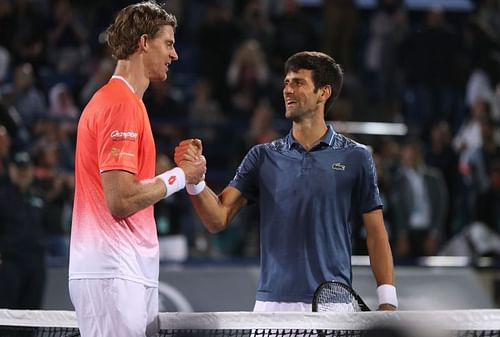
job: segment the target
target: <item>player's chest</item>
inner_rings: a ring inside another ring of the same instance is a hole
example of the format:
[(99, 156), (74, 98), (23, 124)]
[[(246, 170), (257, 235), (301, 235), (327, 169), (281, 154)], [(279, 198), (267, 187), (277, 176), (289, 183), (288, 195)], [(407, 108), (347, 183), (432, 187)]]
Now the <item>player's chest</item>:
[(329, 192), (333, 191), (340, 192), (344, 190), (351, 190), (355, 185), (359, 175), (359, 167), (349, 160), (349, 158), (342, 153), (334, 153), (327, 151), (319, 152), (306, 152), (289, 156), (283, 156), (275, 158), (265, 158), (262, 162), (260, 168), (260, 182), (261, 188), (269, 189), (274, 193), (296, 193), (300, 190), (307, 190), (317, 192)]

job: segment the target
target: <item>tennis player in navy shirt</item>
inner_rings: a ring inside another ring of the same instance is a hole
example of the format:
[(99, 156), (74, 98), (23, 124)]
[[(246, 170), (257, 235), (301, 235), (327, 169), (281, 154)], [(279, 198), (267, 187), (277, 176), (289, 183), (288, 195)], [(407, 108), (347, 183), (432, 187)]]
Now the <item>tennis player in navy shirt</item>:
[[(254, 146), (244, 158), (233, 179), (220, 195), (216, 195), (204, 182), (186, 187), (195, 209), (207, 229), (213, 233), (224, 230), (242, 207), (250, 203), (258, 202), (260, 209), (261, 256), (261, 271), (254, 311), (311, 311), (311, 303), (314, 291), (322, 281), (335, 280), (351, 285), (352, 221), (356, 212), (361, 213), (367, 234), (367, 242), (371, 265), (377, 285), (379, 310), (395, 310), (398, 304), (394, 282), (392, 255), (384, 223), (374, 164), (371, 154), (366, 147), (334, 131), (325, 121), (325, 112), (329, 110), (342, 87), (343, 72), (340, 66), (328, 55), (318, 52), (300, 52), (286, 60), (283, 93), (286, 109), (286, 118), (293, 122), (292, 130), (287, 136), (268, 143)], [(177, 165), (184, 160), (195, 160), (201, 156), (202, 148), (200, 139), (182, 141), (176, 148), (175, 159)]]

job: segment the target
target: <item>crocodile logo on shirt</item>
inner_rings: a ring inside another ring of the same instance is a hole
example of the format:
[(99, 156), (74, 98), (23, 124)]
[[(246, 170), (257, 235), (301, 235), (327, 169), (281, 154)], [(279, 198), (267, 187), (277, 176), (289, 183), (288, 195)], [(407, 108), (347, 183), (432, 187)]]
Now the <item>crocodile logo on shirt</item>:
[(332, 169), (335, 170), (340, 171), (344, 171), (346, 167), (344, 164), (338, 163), (333, 163), (332, 165)]

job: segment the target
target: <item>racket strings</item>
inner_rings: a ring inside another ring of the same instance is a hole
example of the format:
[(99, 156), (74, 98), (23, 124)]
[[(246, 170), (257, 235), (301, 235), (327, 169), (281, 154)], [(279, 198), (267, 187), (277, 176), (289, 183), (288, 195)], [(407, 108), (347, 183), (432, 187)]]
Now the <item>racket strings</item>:
[(325, 287), (323, 287), (317, 295), (317, 311), (322, 312), (329, 312), (333, 311), (338, 312), (353, 312), (362, 311), (361, 307), (360, 307), (356, 298), (345, 288), (334, 285), (328, 285)]

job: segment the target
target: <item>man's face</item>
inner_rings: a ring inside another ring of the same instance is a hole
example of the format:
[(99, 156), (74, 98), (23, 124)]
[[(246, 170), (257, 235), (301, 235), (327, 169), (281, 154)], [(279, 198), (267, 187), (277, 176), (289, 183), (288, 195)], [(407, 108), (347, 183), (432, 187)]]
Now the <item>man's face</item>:
[(167, 74), (170, 63), (178, 59), (178, 56), (174, 47), (175, 40), (173, 27), (169, 25), (162, 26), (154, 38), (148, 40), (148, 49), (145, 58), (145, 62), (146, 70), (151, 81), (162, 81), (167, 79)]
[(318, 110), (319, 102), (320, 90), (315, 90), (312, 78), (312, 70), (301, 69), (296, 72), (289, 72), (286, 76), (284, 80), (283, 94), (286, 112), (286, 118), (295, 121), (299, 121), (306, 117), (311, 116)]

